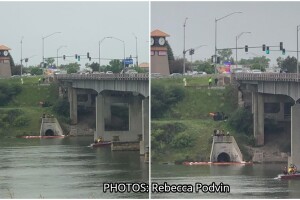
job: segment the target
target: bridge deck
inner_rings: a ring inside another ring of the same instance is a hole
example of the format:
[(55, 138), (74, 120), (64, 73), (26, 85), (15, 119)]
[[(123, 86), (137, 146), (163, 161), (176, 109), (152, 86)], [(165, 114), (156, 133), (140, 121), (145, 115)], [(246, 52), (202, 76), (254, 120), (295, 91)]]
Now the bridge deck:
[(293, 82), (300, 82), (300, 75), (296, 73), (263, 73), (259, 74), (247, 73), (237, 73), (232, 75), (236, 80), (240, 80), (257, 81), (276, 81)]
[(53, 77), (59, 80), (149, 80), (149, 74), (147, 73), (140, 73), (138, 74), (57, 74)]

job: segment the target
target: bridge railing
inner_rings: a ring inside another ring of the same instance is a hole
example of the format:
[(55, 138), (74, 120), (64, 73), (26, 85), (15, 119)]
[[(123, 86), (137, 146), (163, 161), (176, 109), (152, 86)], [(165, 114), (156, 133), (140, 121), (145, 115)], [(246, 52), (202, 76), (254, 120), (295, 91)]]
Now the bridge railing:
[(149, 74), (147, 73), (140, 73), (136, 74), (55, 74), (54, 77), (55, 79), (60, 80), (149, 80)]
[(298, 74), (296, 73), (263, 73), (259, 74), (247, 73), (236, 73), (231, 75), (237, 80), (242, 80), (261, 81), (282, 81), (295, 82), (299, 82), (300, 79)]

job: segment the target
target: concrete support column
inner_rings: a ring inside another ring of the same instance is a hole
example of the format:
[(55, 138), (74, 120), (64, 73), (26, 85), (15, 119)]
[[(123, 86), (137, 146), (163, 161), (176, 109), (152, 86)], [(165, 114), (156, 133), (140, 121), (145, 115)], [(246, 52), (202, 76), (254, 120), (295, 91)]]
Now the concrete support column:
[(129, 106), (129, 131), (132, 136), (136, 138), (136, 141), (138, 141), (138, 135), (142, 135), (142, 102), (140, 97), (138, 96), (132, 96), (131, 99)]
[(98, 96), (96, 98), (96, 132), (94, 136), (94, 139), (98, 139), (96, 138), (101, 137), (106, 141), (110, 139), (104, 137), (105, 124), (104, 119), (104, 104), (105, 106), (104, 100), (104, 96), (102, 94), (98, 94)]
[(75, 88), (69, 87), (68, 90), (68, 94), (70, 106), (70, 114), (71, 124), (77, 124), (78, 120), (77, 115), (77, 93)]
[(255, 92), (253, 92), (252, 95), (252, 106), (254, 130), (254, 136), (256, 140), (256, 145), (264, 145), (264, 100), (263, 95)]
[(105, 115), (104, 113), (105, 122), (111, 125), (111, 106), (113, 102), (113, 100), (110, 96), (110, 98), (106, 97), (105, 100)]
[(291, 107), (291, 157), (290, 162), (294, 164), (299, 168), (300, 166), (300, 153), (299, 155), (300, 149), (300, 125), (299, 121), (300, 117), (300, 104), (295, 104), (295, 105)]
[(147, 98), (142, 100), (142, 129), (143, 139), (140, 143), (140, 154), (143, 155), (144, 155), (147, 150), (147, 146), (149, 149), (149, 97)]

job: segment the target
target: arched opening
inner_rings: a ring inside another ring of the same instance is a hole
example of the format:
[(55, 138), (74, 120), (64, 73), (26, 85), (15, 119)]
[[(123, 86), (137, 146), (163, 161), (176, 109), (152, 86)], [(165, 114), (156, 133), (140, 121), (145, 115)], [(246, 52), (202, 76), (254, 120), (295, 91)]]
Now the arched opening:
[(45, 136), (54, 136), (54, 131), (50, 129), (48, 129), (47, 131), (46, 129)]
[(220, 153), (217, 158), (217, 162), (230, 162), (230, 160), (231, 162), (230, 157), (227, 153), (223, 152), (224, 153)]

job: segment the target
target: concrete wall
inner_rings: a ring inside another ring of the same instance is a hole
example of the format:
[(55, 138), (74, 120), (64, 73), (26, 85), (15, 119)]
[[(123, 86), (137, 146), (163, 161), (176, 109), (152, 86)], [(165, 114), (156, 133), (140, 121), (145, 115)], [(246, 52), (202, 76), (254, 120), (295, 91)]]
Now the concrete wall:
[(57, 119), (55, 118), (42, 118), (42, 121), (40, 131), (40, 136), (45, 136), (45, 134), (47, 130), (51, 130), (53, 131), (55, 136), (58, 136), (63, 135), (63, 132), (61, 127)]
[(217, 162), (217, 160), (218, 156), (222, 153), (225, 153), (229, 155), (230, 157), (230, 162), (242, 162), (243, 160), (243, 158), (240, 150), (233, 136), (214, 136), (212, 145), (210, 158), (210, 162)]
[(124, 103), (128, 103), (129, 107), (129, 131), (105, 131), (105, 119), (108, 112), (106, 108), (112, 103), (116, 101), (116, 97), (112, 98), (104, 94), (99, 94), (96, 98), (96, 132), (94, 138), (102, 137), (106, 141), (110, 141), (114, 140), (114, 137), (118, 137), (120, 142), (124, 142), (139, 141), (139, 135), (142, 135), (142, 100), (141, 96), (130, 96), (125, 99), (123, 97), (118, 100)]
[(297, 105), (292, 106), (291, 113), (291, 160), (290, 162), (294, 164), (299, 168), (300, 166), (300, 154), (299, 156), (300, 150), (300, 125), (299, 121), (300, 117), (300, 104), (295, 104)]

